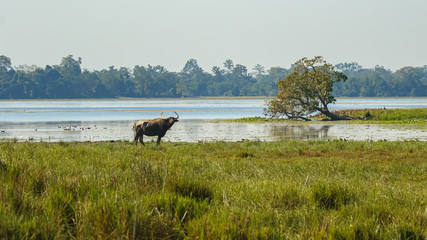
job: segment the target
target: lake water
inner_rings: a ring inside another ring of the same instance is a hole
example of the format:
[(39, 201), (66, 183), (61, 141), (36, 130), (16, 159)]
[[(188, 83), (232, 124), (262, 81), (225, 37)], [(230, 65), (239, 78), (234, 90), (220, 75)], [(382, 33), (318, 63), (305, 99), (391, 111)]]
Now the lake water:
[[(309, 124), (287, 123), (271, 123), (265, 124), (216, 122), (211, 120), (237, 119), (244, 117), (262, 116), (265, 105), (265, 99), (251, 99), (240, 98), (236, 99), (170, 99), (148, 100), (143, 99), (121, 100), (0, 100), (0, 140), (39, 141), (53, 142), (58, 141), (89, 141), (132, 140), (133, 135), (131, 127), (135, 120), (158, 118), (163, 111), (163, 117), (170, 116), (175, 116), (174, 111), (178, 112), (180, 119), (161, 141), (182, 141), (186, 142), (209, 141), (230, 141), (253, 140), (268, 141), (297, 139), (301, 140), (336, 139), (359, 140), (387, 140), (391, 141), (410, 140), (427, 141), (427, 127), (417, 126), (349, 124)], [(427, 98), (379, 99), (338, 99), (336, 104), (330, 105), (330, 109), (399, 108), (416, 108), (427, 107)], [(150, 141), (156, 139), (148, 137), (144, 139)]]

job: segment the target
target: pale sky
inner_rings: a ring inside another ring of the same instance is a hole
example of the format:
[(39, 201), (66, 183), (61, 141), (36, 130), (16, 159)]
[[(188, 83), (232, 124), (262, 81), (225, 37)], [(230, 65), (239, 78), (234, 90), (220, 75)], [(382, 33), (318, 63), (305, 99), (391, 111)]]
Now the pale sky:
[(333, 64), (355, 61), (364, 67), (369, 68), (380, 65), (393, 71), (405, 66), (427, 66), (427, 0), (258, 0), (71, 0), (0, 0), (0, 54), (11, 58), (13, 66), (34, 64), (41, 67), (60, 64), (62, 58), (71, 55), (82, 58), (82, 67), (91, 70), (107, 69), (109, 66), (134, 68), (134, 66), (161, 65), (170, 71), (181, 71), (188, 59), (194, 58), (205, 71), (210, 72), (213, 66), (223, 67), (223, 62), (227, 59), (247, 67), (250, 72), (256, 64), (262, 64), (267, 69), (277, 66), (289, 68), (291, 64), (303, 57), (323, 56), (326, 61)]

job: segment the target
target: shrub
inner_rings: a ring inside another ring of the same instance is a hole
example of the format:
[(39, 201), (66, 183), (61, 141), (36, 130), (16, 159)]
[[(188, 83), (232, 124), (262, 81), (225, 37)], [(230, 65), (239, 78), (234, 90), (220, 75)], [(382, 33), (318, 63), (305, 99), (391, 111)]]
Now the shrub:
[(246, 151), (241, 151), (237, 153), (237, 157), (240, 158), (249, 158), (254, 157), (254, 154)]
[(6, 163), (5, 163), (2, 161), (0, 161), (0, 171), (7, 171), (7, 167)]
[(284, 192), (280, 194), (275, 195), (273, 198), (272, 206), (279, 209), (284, 210), (292, 210), (296, 209), (302, 205), (305, 201), (303, 198), (301, 198), (297, 190), (298, 189), (293, 188), (289, 189)]
[(411, 227), (406, 225), (403, 225), (399, 227), (398, 231), (399, 235), (399, 239), (412, 240), (424, 240), (425, 238), (420, 231), (416, 230)]
[(314, 186), (313, 192), (313, 199), (316, 204), (320, 207), (326, 209), (338, 209), (342, 206), (348, 204), (354, 197), (350, 191), (345, 188), (338, 186), (329, 186), (322, 184)]
[(210, 188), (210, 187), (203, 184), (193, 182), (189, 181), (185, 181), (187, 182), (182, 182), (175, 185), (175, 192), (180, 195), (185, 196), (199, 200), (206, 200), (210, 201), (212, 200), (214, 196), (213, 192)]

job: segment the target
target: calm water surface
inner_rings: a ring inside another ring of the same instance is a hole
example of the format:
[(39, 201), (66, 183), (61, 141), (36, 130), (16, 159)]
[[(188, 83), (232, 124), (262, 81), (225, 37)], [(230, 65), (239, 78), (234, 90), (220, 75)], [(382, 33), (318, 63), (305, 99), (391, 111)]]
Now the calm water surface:
[[(427, 128), (414, 126), (384, 125), (372, 125), (336, 124), (332, 125), (318, 124), (272, 123), (267, 124), (217, 123), (211, 120), (235, 119), (244, 117), (263, 116), (263, 110), (265, 106), (265, 100), (261, 99), (168, 99), (166, 100), (44, 100), (0, 101), (0, 140), (16, 139), (24, 141), (28, 140), (39, 141), (85, 141), (132, 140), (133, 133), (131, 127), (135, 120), (158, 118), (163, 111), (163, 116), (174, 116), (173, 110), (179, 113), (181, 121), (174, 125), (163, 139), (165, 141), (182, 141), (186, 142), (209, 141), (230, 141), (253, 140), (267, 141), (297, 139), (308, 140), (325, 139), (372, 140), (416, 140), (427, 141)], [(390, 108), (412, 108), (427, 107), (427, 98), (412, 98), (396, 99), (338, 99), (337, 103), (329, 107), (333, 109)], [(149, 141), (155, 138), (145, 138)]]

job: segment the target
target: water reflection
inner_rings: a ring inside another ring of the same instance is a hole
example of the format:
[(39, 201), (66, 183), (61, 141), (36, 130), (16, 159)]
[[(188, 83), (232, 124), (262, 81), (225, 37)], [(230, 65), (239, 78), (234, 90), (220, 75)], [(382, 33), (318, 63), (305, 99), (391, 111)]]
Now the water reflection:
[[(238, 141), (250, 140), (255, 141), (301, 140), (330, 140), (339, 139), (364, 141), (369, 140), (377, 141), (382, 140), (394, 141), (413, 140), (427, 141), (427, 126), (350, 124), (336, 124), (332, 125), (324, 124), (269, 123), (258, 124), (250, 123), (212, 122), (205, 120), (182, 120), (171, 128), (161, 141), (182, 142)], [(134, 121), (102, 121), (82, 122), (75, 121), (71, 122), (32, 122), (26, 123), (0, 122), (0, 140), (37, 141), (54, 142), (63, 141), (67, 142), (74, 141), (133, 141), (133, 133), (131, 127)], [(145, 137), (146, 142), (155, 141), (156, 137)]]
[(306, 125), (288, 124), (286, 125), (273, 125), (270, 130), (272, 137), (273, 137), (279, 140), (290, 140), (294, 139), (303, 140), (323, 140), (330, 139), (328, 132), (332, 125)]

